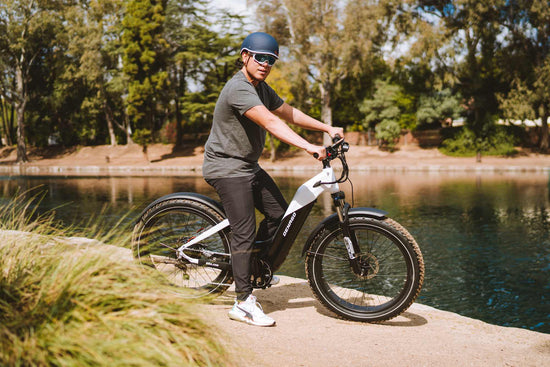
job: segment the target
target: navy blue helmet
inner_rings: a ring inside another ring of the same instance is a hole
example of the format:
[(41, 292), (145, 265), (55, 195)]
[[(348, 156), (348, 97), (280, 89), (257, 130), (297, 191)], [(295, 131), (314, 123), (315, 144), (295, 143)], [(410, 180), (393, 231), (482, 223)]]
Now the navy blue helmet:
[(245, 38), (241, 46), (241, 52), (246, 51), (253, 53), (268, 54), (273, 56), (278, 59), (279, 51), (279, 46), (277, 42), (274, 37), (266, 33), (262, 32), (256, 32), (252, 33)]

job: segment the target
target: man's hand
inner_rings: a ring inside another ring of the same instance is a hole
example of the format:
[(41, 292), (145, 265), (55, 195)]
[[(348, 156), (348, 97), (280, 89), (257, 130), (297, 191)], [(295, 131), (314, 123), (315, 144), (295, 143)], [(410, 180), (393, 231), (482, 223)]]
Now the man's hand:
[(326, 151), (325, 147), (316, 145), (310, 144), (306, 150), (308, 153), (315, 157), (315, 154), (317, 154), (316, 160), (322, 161), (325, 157), (326, 159)]
[(330, 126), (329, 131), (327, 132), (333, 139), (337, 134), (340, 138), (344, 138), (344, 129), (340, 127), (338, 127)]

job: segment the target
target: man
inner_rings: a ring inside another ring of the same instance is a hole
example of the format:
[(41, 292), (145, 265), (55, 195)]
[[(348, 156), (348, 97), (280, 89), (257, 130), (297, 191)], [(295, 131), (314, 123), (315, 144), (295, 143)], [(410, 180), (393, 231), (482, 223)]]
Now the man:
[[(284, 102), (265, 81), (279, 55), (279, 47), (277, 42), (271, 35), (261, 32), (255, 32), (246, 37), (241, 46), (242, 67), (224, 87), (216, 104), (211, 132), (205, 147), (203, 174), (206, 181), (216, 189), (230, 223), (233, 235), (230, 245), (232, 260), (232, 268), (237, 296), (235, 303), (228, 316), (232, 319), (259, 326), (272, 326), (276, 322), (264, 313), (252, 293), (250, 261), (256, 232), (255, 207), (265, 216), (258, 229), (257, 238), (264, 240), (272, 237), (288, 205), (274, 182), (268, 174), (260, 168), (258, 161), (263, 150), (267, 131), (282, 141), (305, 150), (312, 155), (317, 154), (319, 161), (326, 157), (325, 147), (311, 144), (293, 131), (283, 120), (306, 129), (326, 132), (331, 136), (339, 135), (343, 137), (343, 129), (330, 126), (308, 116)], [(272, 285), (279, 280), (275, 277)]]

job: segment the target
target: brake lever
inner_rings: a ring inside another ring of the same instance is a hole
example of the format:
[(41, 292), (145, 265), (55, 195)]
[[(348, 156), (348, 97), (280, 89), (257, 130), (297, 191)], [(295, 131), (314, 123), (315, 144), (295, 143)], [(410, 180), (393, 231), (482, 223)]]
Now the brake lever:
[[(332, 156), (332, 154), (335, 150), (338, 145), (342, 144), (342, 143), (344, 140), (345, 139), (339, 136), (340, 135), (335, 135), (333, 139), (332, 140), (333, 144), (331, 146), (325, 147), (325, 148), (327, 152), (327, 158)], [(314, 153), (313, 156), (316, 160), (320, 156), (316, 153)]]

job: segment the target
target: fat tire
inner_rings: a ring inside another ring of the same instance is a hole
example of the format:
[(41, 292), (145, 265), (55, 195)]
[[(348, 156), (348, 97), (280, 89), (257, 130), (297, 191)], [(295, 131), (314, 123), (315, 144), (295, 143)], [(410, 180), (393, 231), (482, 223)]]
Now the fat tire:
[[(172, 284), (180, 287), (193, 289), (193, 291), (181, 292), (182, 297), (195, 298), (222, 294), (233, 281), (231, 270), (216, 269), (192, 264), (185, 261), (177, 259), (174, 251), (167, 247), (177, 248), (183, 244), (183, 235), (192, 236), (195, 229), (203, 230), (205, 226), (211, 227), (225, 219), (222, 215), (203, 204), (193, 200), (178, 198), (162, 200), (142, 214), (134, 228), (132, 239), (132, 249), (134, 257), (143, 265), (158, 270)], [(210, 237), (204, 244), (209, 250), (229, 254), (230, 229), (226, 229)], [(191, 279), (189, 268), (193, 270), (198, 279)], [(163, 258), (162, 266), (154, 261), (155, 257)], [(197, 228), (191, 227), (197, 223)], [(187, 276), (190, 281), (185, 281)], [(170, 271), (165, 269), (171, 267)]]
[[(421, 291), (425, 272), (423, 257), (418, 245), (410, 233), (402, 226), (391, 218), (378, 219), (362, 216), (350, 217), (350, 230), (357, 234), (365, 232), (365, 236), (357, 236), (362, 255), (374, 270), (368, 277), (358, 277), (350, 267), (347, 252), (342, 240), (339, 244), (333, 243), (343, 236), (338, 223), (327, 223), (312, 240), (306, 256), (306, 272), (312, 292), (320, 302), (339, 317), (351, 320), (365, 322), (380, 322), (392, 319), (409, 308)], [(404, 275), (392, 277), (390, 271), (397, 265), (406, 270)], [(369, 299), (378, 300), (379, 304), (368, 304)], [(335, 259), (334, 253), (343, 259)], [(397, 263), (390, 267), (390, 261)], [(338, 263), (338, 268), (331, 265)], [(358, 302), (366, 300), (365, 304)], [(368, 240), (370, 234), (372, 239)]]

